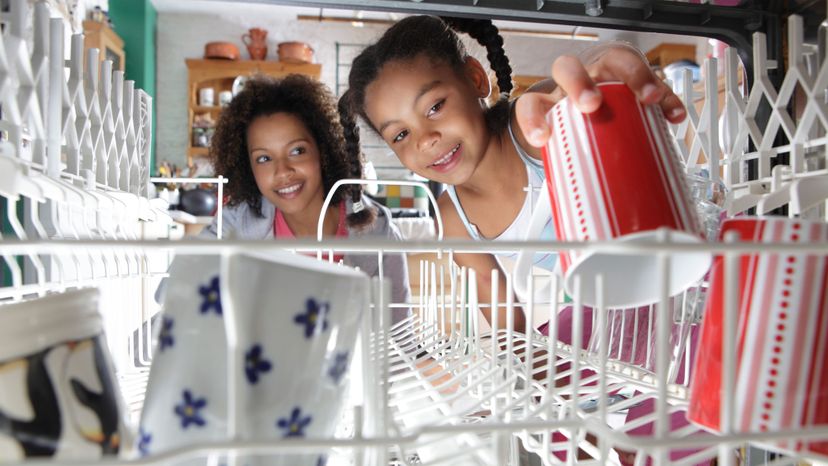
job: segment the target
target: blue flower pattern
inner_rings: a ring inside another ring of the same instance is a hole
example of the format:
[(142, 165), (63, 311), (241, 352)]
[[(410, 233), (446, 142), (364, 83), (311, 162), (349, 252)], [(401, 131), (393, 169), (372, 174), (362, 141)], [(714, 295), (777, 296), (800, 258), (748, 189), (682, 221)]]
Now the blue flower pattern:
[(166, 349), (174, 345), (174, 338), (172, 333), (172, 329), (174, 324), (174, 320), (168, 317), (164, 317), (162, 323), (162, 327), (159, 336), (159, 345), (162, 352)]
[(137, 448), (141, 456), (144, 457), (149, 455), (149, 446), (152, 440), (152, 435), (146, 431), (141, 427), (139, 430), (139, 439)]
[(345, 351), (343, 352), (337, 352), (334, 357), (334, 359), (330, 366), (328, 370), (328, 376), (333, 380), (335, 384), (339, 384), (344, 374), (346, 373), (348, 365), (348, 358), (349, 352)]
[(248, 381), (252, 384), (256, 384), (258, 381), (261, 374), (268, 372), (273, 368), (271, 362), (263, 358), (262, 353), (262, 346), (259, 344), (255, 344), (246, 352), (245, 357), (244, 370)]
[(304, 437), (305, 435), (304, 429), (310, 424), (312, 419), (310, 415), (303, 418), (300, 407), (294, 407), (289, 418), (282, 418), (278, 420), (277, 427), (285, 431), (284, 432), (283, 437)]
[(325, 331), (328, 327), (327, 315), (329, 311), (329, 303), (318, 302), (312, 298), (308, 298), (306, 302), (306, 309), (304, 313), (295, 314), (294, 322), (304, 326), (305, 337), (309, 339), (315, 335)]
[(221, 297), (219, 287), (219, 276), (213, 277), (208, 285), (203, 285), (199, 287), (199, 292), (203, 300), (200, 309), (201, 314), (207, 314), (211, 309), (215, 311), (217, 315), (222, 315)]
[(197, 398), (188, 390), (183, 390), (183, 402), (180, 404), (175, 406), (174, 413), (181, 418), (181, 425), (182, 429), (186, 429), (189, 425), (194, 424), (200, 427), (204, 426), (206, 423), (205, 419), (201, 416), (200, 410), (206, 406), (207, 402), (205, 398)]

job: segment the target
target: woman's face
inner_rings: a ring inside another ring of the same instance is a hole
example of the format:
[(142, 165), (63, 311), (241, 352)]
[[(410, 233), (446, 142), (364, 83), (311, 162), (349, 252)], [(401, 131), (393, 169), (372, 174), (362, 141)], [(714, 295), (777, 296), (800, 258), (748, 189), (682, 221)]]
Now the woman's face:
[[(250, 163), (258, 189), (265, 197), (286, 215), (305, 213), (318, 217), (324, 195), (319, 149), (312, 135), (299, 118), (292, 114), (280, 112), (271, 115), (259, 117), (252, 121), (247, 130), (247, 144)], [(308, 207), (316, 207), (315, 211), (307, 211)]]
[(462, 184), (470, 178), (487, 147), (489, 136), (480, 99), (488, 94), (489, 87), (488, 78), (476, 60), (466, 65), (464, 74), (458, 73), (448, 64), (437, 62), (422, 54), (411, 60), (389, 62), (382, 67), (376, 79), (365, 89), (365, 109), (369, 120), (407, 168), (428, 179), (454, 185)]

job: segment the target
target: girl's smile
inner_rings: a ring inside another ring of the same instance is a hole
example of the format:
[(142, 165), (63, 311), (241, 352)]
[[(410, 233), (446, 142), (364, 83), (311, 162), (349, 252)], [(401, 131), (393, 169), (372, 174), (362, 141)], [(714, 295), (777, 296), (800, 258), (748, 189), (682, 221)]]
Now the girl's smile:
[[(477, 72), (469, 67), (459, 70), (445, 63), (435, 62), (425, 54), (409, 60), (390, 62), (383, 66), (374, 81), (367, 86), (365, 93), (365, 109), (370, 121), (405, 166), (417, 174), (433, 180), (454, 185), (465, 183), (471, 177), (489, 147), (489, 134), (480, 100), (482, 92), (466, 74)], [(483, 86), (488, 90), (488, 79), (481, 67)]]
[(447, 173), (449, 172), (459, 165), (462, 155), (462, 144), (460, 142), (445, 154), (441, 156), (431, 164), (428, 166), (434, 170), (443, 173)]

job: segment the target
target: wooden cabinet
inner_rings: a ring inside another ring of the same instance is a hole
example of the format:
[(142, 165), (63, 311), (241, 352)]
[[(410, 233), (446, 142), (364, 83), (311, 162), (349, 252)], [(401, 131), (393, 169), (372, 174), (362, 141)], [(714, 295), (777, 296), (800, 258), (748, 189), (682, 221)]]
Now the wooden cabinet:
[[(295, 73), (307, 75), (319, 80), (321, 72), (321, 64), (300, 64), (271, 61), (242, 60), (238, 61), (210, 59), (189, 59), (185, 61), (188, 69), (188, 132), (187, 157), (188, 165), (192, 164), (194, 158), (207, 156), (209, 138), (201, 137), (199, 128), (194, 131), (194, 125), (199, 121), (209, 120), (216, 123), (222, 107), (218, 104), (222, 92), (232, 92), (234, 82), (239, 75), (244, 77), (261, 74), (277, 77)], [(203, 89), (212, 89), (213, 105), (200, 105), (199, 95)]]
[(100, 61), (109, 60), (113, 62), (113, 71), (119, 70), (123, 72), (125, 64), (124, 42), (107, 24), (97, 21), (88, 20), (83, 21), (84, 35), (84, 49), (95, 48), (100, 50), (99, 57)]
[(647, 60), (654, 66), (663, 67), (680, 60), (696, 61), (696, 46), (691, 44), (662, 43), (646, 53)]
[[(514, 86), (510, 95), (510, 99), (515, 99), (527, 91), (527, 89), (538, 82), (551, 78), (546, 76), (524, 75), (515, 75), (511, 78)], [(497, 83), (497, 77), (492, 71), (489, 75), (489, 77), (492, 88), (488, 101), (490, 105), (494, 105), (499, 97), (499, 87)]]

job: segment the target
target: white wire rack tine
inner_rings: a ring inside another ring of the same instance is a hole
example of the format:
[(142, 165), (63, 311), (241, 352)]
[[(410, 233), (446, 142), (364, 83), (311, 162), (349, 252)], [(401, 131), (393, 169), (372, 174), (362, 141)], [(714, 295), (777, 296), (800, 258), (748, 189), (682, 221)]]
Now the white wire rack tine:
[(418, 303), (418, 311), (421, 316), (425, 311), (426, 291), (426, 276), (425, 271), (427, 262), (422, 258), (419, 262), (419, 287), (418, 292), (419, 296)]
[[(491, 346), (490, 350), (491, 354), (490, 365), (491, 369), (495, 370), (498, 366), (499, 345), (498, 342), (499, 322), (499, 271), (496, 269), (491, 269), (491, 304), (489, 320), (491, 328)], [(497, 420), (499, 415), (497, 399), (498, 400), (496, 393), (492, 398), (492, 417)], [(497, 386), (499, 382), (499, 378), (496, 370), (493, 374), (491, 382), (493, 387)]]
[[(578, 405), (579, 399), (575, 392), (580, 385), (580, 358), (582, 345), (583, 315), (584, 309), (582, 299), (582, 278), (579, 274), (575, 274), (573, 282), (574, 286), (572, 330), (572, 343), (571, 347), (572, 355), (571, 369), (569, 377), (569, 385), (573, 392), (570, 396), (569, 404), (570, 416), (575, 417), (578, 415)], [(570, 439), (567, 454), (567, 463), (573, 463), (578, 453), (578, 442), (579, 430), (575, 429), (570, 432)]]
[[(726, 435), (735, 431), (735, 413), (736, 345), (738, 338), (737, 326), (739, 306), (739, 295), (740, 255), (733, 253), (726, 253), (724, 258), (725, 277), (724, 310), (722, 330), (722, 364), (720, 406), (720, 431)], [(724, 443), (720, 445), (718, 460), (724, 466), (733, 466), (734, 463), (730, 445)], [(738, 234), (730, 231), (724, 238), (726, 242), (732, 243), (738, 242)]]
[[(526, 331), (525, 362), (525, 390), (526, 394), (531, 394), (533, 390), (534, 348), (534, 327), (535, 297), (534, 292), (535, 286), (535, 276), (531, 273), (526, 278), (527, 282), (526, 287), (528, 298), (525, 307), (526, 313), (525, 317), (526, 323), (525, 333)], [(526, 401), (524, 407), (524, 418), (528, 418), (532, 402), (531, 397), (526, 396)], [(527, 431), (523, 431), (524, 436), (528, 435)]]
[[(657, 320), (656, 343), (657, 347), (656, 354), (656, 387), (658, 395), (656, 401), (656, 408), (655, 437), (662, 440), (667, 438), (670, 428), (669, 424), (667, 398), (667, 382), (671, 351), (669, 347), (670, 337), (670, 325), (672, 321), (670, 310), (670, 269), (671, 257), (665, 253), (660, 253), (658, 257), (659, 270), (660, 300), (658, 305), (659, 313)], [(667, 464), (667, 453), (660, 447), (655, 454), (655, 462), (656, 466)], [(658, 233), (658, 240), (662, 242), (670, 241), (670, 231), (662, 228)]]
[[(597, 313), (597, 326), (595, 327), (599, 333), (599, 387), (598, 391), (599, 395), (598, 410), (601, 425), (608, 425), (607, 418), (607, 362), (609, 350), (608, 331), (606, 327), (607, 317), (607, 311), (604, 307), (604, 277), (600, 274), (595, 276), (596, 303), (595, 310)], [(602, 456), (601, 461), (605, 462), (606, 458), (603, 455), (605, 449), (601, 448)]]
[[(514, 294), (511, 274), (505, 274), (506, 284), (506, 350), (505, 354), (506, 362), (505, 380), (513, 380), (514, 370), (514, 315), (515, 311), (514, 306)], [(511, 383), (507, 386), (506, 399), (507, 403), (513, 399), (513, 387)], [(507, 422), (511, 421), (511, 410), (506, 410), (504, 414), (504, 418)]]
[(429, 310), (430, 320), (429, 325), (434, 332), (435, 336), (438, 329), (437, 321), (438, 317), (438, 306), (437, 291), (438, 285), (436, 271), (436, 263), (430, 261), (430, 303)]
[(446, 304), (445, 269), (444, 264), (441, 263), (439, 268), (440, 286), (440, 330), (441, 338), (448, 340), (450, 336), (446, 332)]

